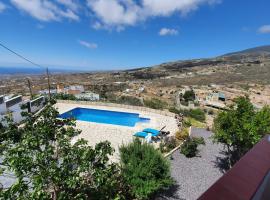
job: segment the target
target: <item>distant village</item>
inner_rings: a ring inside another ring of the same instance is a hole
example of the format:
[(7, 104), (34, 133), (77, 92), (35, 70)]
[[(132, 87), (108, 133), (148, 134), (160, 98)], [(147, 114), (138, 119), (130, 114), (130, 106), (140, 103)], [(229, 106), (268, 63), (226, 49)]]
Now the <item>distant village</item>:
[[(26, 105), (27, 112), (35, 113), (43, 107), (49, 94), (58, 98), (56, 99), (83, 101), (102, 101), (140, 106), (144, 106), (144, 99), (159, 99), (164, 103), (168, 104), (167, 108), (174, 107), (180, 110), (185, 109), (194, 109), (199, 108), (207, 111), (207, 113), (213, 113), (219, 110), (223, 110), (227, 109), (229, 105), (233, 103), (233, 99), (239, 96), (249, 96), (254, 106), (259, 109), (266, 105), (270, 105), (270, 87), (260, 87), (256, 85), (250, 85), (248, 90), (222, 85), (213, 84), (209, 85), (201, 85), (187, 86), (161, 87), (158, 85), (153, 86), (151, 81), (128, 81), (124, 82), (116, 81), (107, 85), (96, 85), (95, 87), (87, 85), (81, 85), (77, 84), (73, 85), (57, 84), (49, 90), (45, 89), (37, 91), (33, 94), (29, 94), (33, 91), (24, 93), (26, 95), (7, 94), (0, 96), (0, 120), (11, 113), (15, 123), (24, 120), (20, 113), (22, 112), (22, 105)], [(187, 101), (183, 101), (183, 96), (187, 93), (192, 91), (195, 97)], [(95, 90), (90, 92), (89, 88)], [(70, 97), (74, 97), (71, 100)]]

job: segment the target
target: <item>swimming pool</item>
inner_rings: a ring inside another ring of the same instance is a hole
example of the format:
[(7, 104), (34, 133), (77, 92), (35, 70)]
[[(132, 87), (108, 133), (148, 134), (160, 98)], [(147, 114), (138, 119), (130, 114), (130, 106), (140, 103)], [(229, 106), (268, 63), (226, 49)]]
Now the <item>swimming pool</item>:
[(117, 112), (116, 111), (102, 110), (97, 109), (83, 108), (78, 107), (64, 113), (60, 115), (60, 117), (65, 119), (70, 118), (74, 118), (77, 120), (100, 123), (118, 125), (124, 126), (133, 127), (138, 123), (147, 123), (151, 120), (148, 118), (141, 118), (138, 113)]

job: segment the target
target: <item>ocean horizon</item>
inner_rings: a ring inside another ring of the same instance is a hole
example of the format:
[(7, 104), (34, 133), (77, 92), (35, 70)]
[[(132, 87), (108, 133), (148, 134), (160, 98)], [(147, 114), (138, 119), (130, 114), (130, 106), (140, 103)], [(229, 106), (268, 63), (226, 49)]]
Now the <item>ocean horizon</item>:
[[(0, 76), (13, 75), (38, 75), (45, 74), (47, 70), (39, 68), (25, 67), (6, 67), (0, 66)], [(65, 69), (53, 68), (49, 68), (49, 72), (52, 73), (56, 74), (59, 73), (71, 73), (78, 72), (76, 73), (84, 72), (86, 71), (80, 70)]]

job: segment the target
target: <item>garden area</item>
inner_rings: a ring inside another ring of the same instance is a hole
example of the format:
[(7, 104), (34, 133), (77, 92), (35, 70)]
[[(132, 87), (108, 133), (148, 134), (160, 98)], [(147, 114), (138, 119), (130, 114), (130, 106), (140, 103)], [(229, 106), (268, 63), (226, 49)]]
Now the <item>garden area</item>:
[[(229, 169), (267, 133), (270, 132), (270, 107), (265, 107), (257, 111), (246, 96), (235, 99), (235, 104), (231, 106), (229, 110), (220, 112), (214, 120), (213, 132), (198, 128), (189, 128), (191, 123), (181, 115), (179, 121), (182, 127), (174, 136), (162, 138), (158, 151), (154, 146), (139, 139), (120, 147), (120, 157), (119, 162), (110, 162), (110, 157), (115, 151), (107, 141), (97, 143), (93, 148), (83, 138), (71, 144), (71, 139), (81, 133), (76, 128), (76, 122), (71, 119), (59, 119), (57, 110), (52, 106), (53, 102), (49, 103), (37, 116), (30, 113), (24, 113), (25, 118), (23, 127), (6, 118), (8, 126), (0, 126), (0, 199), (54, 199), (136, 199), (140, 200), (149, 199), (186, 199), (191, 200), (196, 199)], [(5, 185), (4, 177), (10, 172), (15, 181), (7, 181), (9, 185)], [(193, 117), (197, 115), (197, 120), (202, 119), (201, 111), (195, 111)], [(181, 147), (168, 156), (163, 156), (180, 145)]]

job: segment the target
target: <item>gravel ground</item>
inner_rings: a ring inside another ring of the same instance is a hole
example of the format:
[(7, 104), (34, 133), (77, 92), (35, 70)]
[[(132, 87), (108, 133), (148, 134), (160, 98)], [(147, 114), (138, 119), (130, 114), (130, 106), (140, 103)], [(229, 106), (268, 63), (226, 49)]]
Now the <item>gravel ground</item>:
[(221, 177), (223, 174), (221, 170), (217, 167), (216, 163), (217, 157), (224, 157), (220, 153), (223, 149), (222, 145), (215, 144), (214, 145), (210, 137), (213, 134), (203, 129), (192, 128), (191, 136), (199, 136), (204, 138), (206, 145), (204, 146), (202, 145), (198, 147), (200, 151), (198, 157), (192, 158), (187, 158), (178, 151), (174, 152), (172, 156), (171, 164), (172, 170), (172, 177), (175, 179), (176, 183), (170, 190), (165, 192), (164, 194), (157, 198), (158, 200), (165, 199), (170, 200), (179, 199), (192, 200), (196, 199)]

